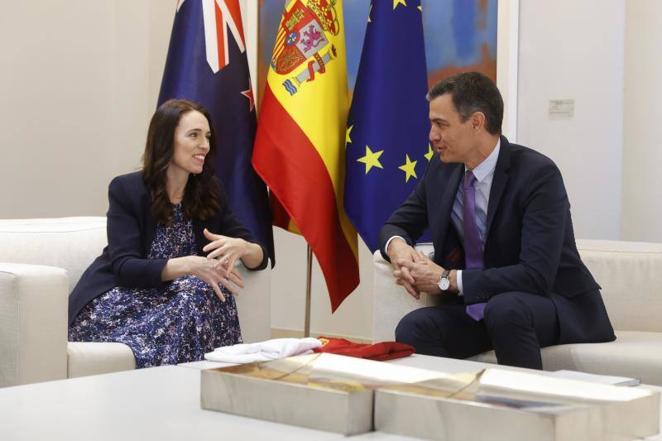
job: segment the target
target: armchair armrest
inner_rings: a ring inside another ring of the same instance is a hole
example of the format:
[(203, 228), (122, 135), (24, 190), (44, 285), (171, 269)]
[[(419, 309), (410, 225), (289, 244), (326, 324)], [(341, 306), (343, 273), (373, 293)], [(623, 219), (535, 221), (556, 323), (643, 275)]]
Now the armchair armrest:
[(67, 378), (67, 306), (69, 291), (69, 284), (66, 270), (59, 268), (39, 265), (6, 263), (0, 263), (0, 387)]
[[(396, 327), (401, 318), (412, 310), (427, 306), (435, 305), (435, 298), (424, 293), (418, 300), (409, 295), (404, 288), (396, 284), (391, 264), (382, 258), (380, 251), (376, 251), (373, 256), (374, 270), (373, 313), (373, 322), (372, 335), (373, 341), (394, 341)], [(430, 251), (431, 247), (416, 247), (420, 250), (426, 252)]]
[(235, 298), (237, 306), (239, 317), (243, 341), (248, 343), (267, 340), (271, 338), (271, 318), (270, 295), (271, 271), (268, 266), (266, 269), (258, 271), (248, 271), (243, 264), (238, 263), (237, 267), (243, 279), (244, 287), (241, 291)]

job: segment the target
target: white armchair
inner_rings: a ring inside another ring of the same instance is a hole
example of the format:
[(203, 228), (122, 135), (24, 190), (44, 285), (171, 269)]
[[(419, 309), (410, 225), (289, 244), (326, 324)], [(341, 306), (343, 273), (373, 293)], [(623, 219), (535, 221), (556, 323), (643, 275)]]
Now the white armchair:
[[(604, 343), (565, 344), (547, 347), (542, 350), (543, 367), (547, 370), (570, 369), (600, 374), (636, 377), (644, 383), (662, 385), (662, 244), (654, 243), (596, 240), (577, 240), (577, 246), (583, 260), (602, 288), (602, 295), (617, 337), (617, 341)], [(408, 295), (403, 288), (395, 284), (390, 264), (383, 259), (378, 250), (374, 255), (375, 272), (373, 304), (373, 339), (377, 341), (393, 339), (396, 325), (403, 316), (414, 309), (435, 304), (436, 297), (423, 294), (419, 301)], [(483, 362), (497, 362), (493, 350), (471, 358)], [(420, 245), (419, 249), (427, 254), (432, 252), (432, 245)]]
[[(129, 347), (120, 343), (80, 343), (67, 341), (68, 295), (84, 271), (106, 244), (106, 219), (102, 217), (71, 217), (67, 218), (0, 220), (0, 387), (124, 370), (135, 368), (135, 360)], [(236, 299), (244, 341), (250, 342), (270, 339), (270, 270), (250, 272), (241, 267), (245, 288)]]

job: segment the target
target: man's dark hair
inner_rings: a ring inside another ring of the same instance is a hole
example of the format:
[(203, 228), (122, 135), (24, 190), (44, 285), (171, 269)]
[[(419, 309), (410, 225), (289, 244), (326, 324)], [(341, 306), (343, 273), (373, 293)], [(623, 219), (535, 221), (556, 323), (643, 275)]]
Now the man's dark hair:
[(479, 72), (465, 72), (449, 77), (434, 85), (428, 93), (427, 98), (430, 101), (445, 94), (450, 94), (454, 105), (463, 123), (473, 114), (478, 111), (483, 113), (486, 118), (486, 129), (491, 134), (496, 135), (501, 133), (504, 104), (500, 92), (492, 80)]

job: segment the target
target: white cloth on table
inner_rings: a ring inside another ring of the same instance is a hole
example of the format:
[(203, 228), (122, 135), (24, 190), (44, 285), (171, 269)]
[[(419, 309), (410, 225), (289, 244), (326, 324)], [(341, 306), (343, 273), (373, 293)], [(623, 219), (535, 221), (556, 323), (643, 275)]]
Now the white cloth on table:
[(321, 342), (315, 338), (280, 338), (249, 344), (239, 344), (216, 348), (213, 352), (205, 353), (205, 359), (216, 362), (235, 363), (245, 363), (265, 361), (312, 353), (315, 348), (321, 347)]

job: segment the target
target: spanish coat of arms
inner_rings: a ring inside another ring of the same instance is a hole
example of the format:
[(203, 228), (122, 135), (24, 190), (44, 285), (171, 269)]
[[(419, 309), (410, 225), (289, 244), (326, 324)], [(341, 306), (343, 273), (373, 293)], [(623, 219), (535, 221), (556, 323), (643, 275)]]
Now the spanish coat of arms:
[(335, 8), (336, 0), (309, 0), (307, 5), (301, 0), (291, 0), (290, 5), (286, 6), (276, 40), (271, 65), (275, 72), (281, 75), (294, 74), (282, 83), (284, 87), (292, 96), (296, 93), (301, 84), (315, 80), (316, 73), (322, 74), (326, 71), (326, 66), (336, 55), (336, 50), (327, 37), (327, 33), (334, 36), (339, 33), (340, 27)]

